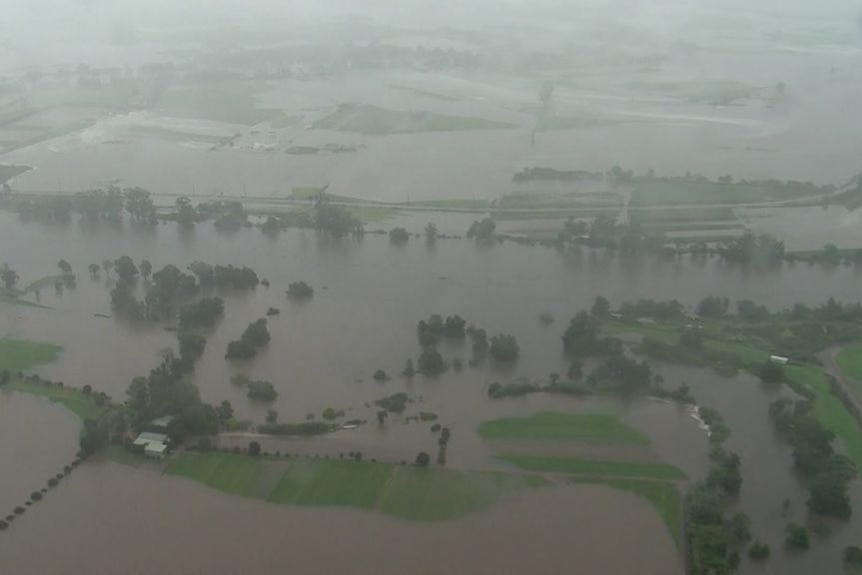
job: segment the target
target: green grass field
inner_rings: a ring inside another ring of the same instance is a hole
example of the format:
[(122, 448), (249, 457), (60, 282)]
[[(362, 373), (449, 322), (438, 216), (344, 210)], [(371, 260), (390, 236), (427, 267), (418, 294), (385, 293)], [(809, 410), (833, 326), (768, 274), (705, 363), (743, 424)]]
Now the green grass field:
[(407, 111), (391, 110), (369, 105), (345, 104), (314, 123), (312, 128), (361, 133), (371, 135), (404, 134), (408, 133), (497, 129), (507, 129), (517, 127), (510, 123), (476, 117), (446, 115), (422, 111)]
[[(181, 454), (171, 461), (168, 474), (190, 478), (227, 493), (267, 500), (272, 503), (311, 506), (346, 506), (377, 510), (385, 514), (412, 521), (431, 521), (451, 519), (479, 511), (492, 505), (507, 493), (539, 487), (546, 482), (535, 476), (494, 472), (458, 471), (442, 469), (422, 469), (411, 466), (396, 466), (392, 464), (335, 460), (285, 459), (208, 452), (197, 454)], [(141, 462), (126, 454), (108, 454), (108, 459), (140, 467)], [(278, 474), (277, 482), (269, 483), (274, 474)]]
[(263, 459), (240, 455), (211, 452), (204, 454), (186, 454), (180, 455), (173, 459), (167, 470), (168, 474), (187, 477), (198, 481), (227, 493), (249, 497), (255, 497), (259, 495), (260, 478), (264, 475)]
[(63, 388), (53, 385), (46, 385), (42, 383), (34, 383), (19, 381), (13, 381), (3, 386), (3, 389), (18, 391), (34, 395), (46, 397), (52, 401), (62, 405), (83, 419), (96, 419), (104, 411), (103, 407), (97, 406), (92, 396), (75, 389)]
[(769, 194), (765, 189), (755, 185), (749, 184), (706, 182), (670, 179), (636, 179), (631, 198), (632, 205), (637, 206), (693, 204), (734, 204), (764, 202), (771, 200)]
[(862, 382), (862, 345), (854, 345), (841, 350), (836, 357), (836, 362), (844, 376)]
[(479, 435), (485, 439), (506, 440), (560, 440), (611, 443), (648, 444), (648, 439), (638, 432), (621, 422), (618, 416), (612, 414), (596, 413), (567, 414), (552, 412), (539, 412), (526, 417), (503, 418), (482, 423), (478, 429)]
[(671, 480), (682, 480), (687, 478), (686, 474), (672, 465), (661, 463), (610, 461), (589, 460), (573, 458), (534, 456), (524, 455), (511, 455), (500, 458), (520, 468), (532, 471), (546, 471), (588, 476), (623, 478), (637, 478)]
[(862, 430), (853, 416), (846, 408), (840, 399), (831, 392), (830, 386), (825, 374), (818, 367), (808, 366), (785, 366), (785, 373), (788, 378), (798, 385), (804, 386), (814, 393), (814, 414), (820, 422), (833, 431), (841, 441), (846, 451), (846, 455), (856, 464), (857, 468), (862, 469)]
[(634, 493), (647, 499), (655, 508), (664, 522), (676, 545), (679, 546), (681, 539), (681, 528), (682, 504), (679, 489), (671, 482), (634, 479), (609, 479), (576, 477), (571, 479), (572, 483), (579, 484), (597, 484), (606, 485), (613, 488)]
[(325, 461), (294, 461), (283, 475), (268, 499), (274, 503), (309, 505), (342, 505), (369, 508), (374, 507), (393, 471), (393, 465), (363, 462)]
[(28, 369), (55, 361), (63, 348), (53, 344), (5, 338), (0, 340), (0, 370), (19, 371)]
[(395, 470), (394, 476), (379, 500), (378, 507), (382, 512), (404, 519), (418, 521), (453, 519), (488, 508), (507, 492), (537, 487), (542, 484), (541, 480), (524, 476), (492, 472), (468, 472), (439, 469), (420, 469), (409, 467), (400, 467)]

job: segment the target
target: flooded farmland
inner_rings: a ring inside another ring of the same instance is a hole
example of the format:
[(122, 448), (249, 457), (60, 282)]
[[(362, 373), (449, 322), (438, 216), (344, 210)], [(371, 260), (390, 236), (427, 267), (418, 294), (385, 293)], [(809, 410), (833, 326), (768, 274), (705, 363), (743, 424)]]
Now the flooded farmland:
[[(704, 1), (408, 0), (117, 1), (11, 0), (0, 19), (0, 573), (439, 573), (838, 574), (862, 565), (862, 423), (862, 303), (862, 166), (858, 152), (862, 126), (862, 13), (855, 0)], [(843, 361), (824, 370), (821, 351), (827, 347)]]

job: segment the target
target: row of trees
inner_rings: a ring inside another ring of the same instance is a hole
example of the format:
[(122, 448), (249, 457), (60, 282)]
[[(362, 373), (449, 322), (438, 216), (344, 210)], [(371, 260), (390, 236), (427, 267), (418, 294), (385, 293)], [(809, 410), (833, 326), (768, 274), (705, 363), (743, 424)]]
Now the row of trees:
[(75, 212), (88, 219), (100, 219), (116, 221), (121, 219), (125, 210), (133, 220), (152, 223), (156, 221), (156, 210), (149, 191), (139, 187), (129, 187), (122, 189), (116, 185), (107, 188), (77, 193), (72, 196), (60, 196), (41, 199), (29, 199), (20, 203), (16, 209), (23, 219), (33, 219), (43, 221), (65, 221)]

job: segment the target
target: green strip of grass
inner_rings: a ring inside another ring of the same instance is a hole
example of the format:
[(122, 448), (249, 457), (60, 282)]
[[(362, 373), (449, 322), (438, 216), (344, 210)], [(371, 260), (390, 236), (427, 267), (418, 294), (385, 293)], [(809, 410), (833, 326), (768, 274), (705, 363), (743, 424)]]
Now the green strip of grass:
[(833, 394), (826, 376), (820, 369), (810, 366), (785, 366), (785, 375), (794, 383), (806, 387), (814, 393), (814, 414), (820, 422), (835, 433), (844, 445), (848, 457), (856, 464), (857, 468), (862, 469), (862, 430), (853, 416), (847, 409), (839, 398)]
[(565, 440), (616, 443), (645, 444), (650, 443), (646, 437), (621, 422), (618, 416), (612, 414), (596, 413), (566, 414), (553, 412), (539, 412), (526, 417), (503, 418), (482, 423), (478, 429), (479, 435), (486, 439), (509, 440)]
[(1, 388), (5, 389), (23, 392), (45, 397), (64, 406), (82, 419), (96, 419), (104, 412), (104, 408), (97, 406), (92, 394), (86, 394), (79, 390), (67, 388), (61, 388), (55, 385), (47, 385), (43, 383), (33, 383), (21, 381), (12, 381)]
[(225, 492), (248, 497), (255, 497), (259, 495), (259, 480), (264, 472), (262, 459), (241, 455), (212, 452), (204, 454), (182, 454), (173, 459), (167, 471), (168, 474), (188, 477)]
[(836, 355), (836, 362), (841, 371), (845, 376), (858, 381), (862, 381), (862, 345), (856, 345), (845, 348)]
[(53, 362), (62, 350), (62, 347), (53, 344), (5, 338), (0, 340), (0, 370), (19, 371), (29, 369), (36, 366)]
[(681, 521), (682, 507), (679, 489), (671, 482), (631, 479), (609, 479), (574, 477), (570, 481), (577, 484), (599, 484), (634, 493), (645, 498), (655, 507), (669, 531), (677, 547), (681, 544)]
[(329, 461), (294, 461), (283, 475), (268, 499), (272, 502), (286, 504), (311, 505), (342, 505), (369, 508), (374, 507), (393, 471), (393, 465), (363, 462)]
[(674, 466), (662, 463), (587, 460), (583, 459), (517, 455), (500, 457), (504, 460), (520, 468), (532, 471), (548, 471), (590, 476), (618, 478), (636, 478), (670, 480), (682, 480), (687, 478), (686, 474)]
[(453, 519), (488, 508), (507, 492), (539, 486), (542, 480), (517, 475), (493, 472), (466, 472), (438, 469), (422, 469), (410, 467), (399, 467), (395, 472), (379, 502), (379, 509), (385, 513), (408, 520), (423, 521)]

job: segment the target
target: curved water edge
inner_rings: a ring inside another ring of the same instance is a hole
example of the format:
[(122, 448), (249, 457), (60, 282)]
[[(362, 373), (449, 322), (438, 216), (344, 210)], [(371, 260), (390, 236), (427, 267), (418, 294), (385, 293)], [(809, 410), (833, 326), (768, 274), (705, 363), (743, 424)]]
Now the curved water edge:
[[(375, 513), (339, 508), (282, 507), (225, 495), (180, 478), (164, 477), (110, 463), (88, 463), (45, 505), (0, 539), (0, 567), (14, 573), (57, 573), (72, 568), (98, 574), (115, 572), (119, 564), (128, 572), (268, 572), (291, 570), (304, 573), (377, 572), (439, 573), (457, 567), (462, 572), (495, 574), (505, 572), (560, 573), (576, 565), (592, 572), (615, 573), (634, 572), (659, 575), (682, 573), (677, 553), (660, 520), (643, 498), (600, 486), (569, 486), (549, 487), (516, 495), (477, 515), (440, 523), (415, 523), (392, 519)], [(589, 529), (572, 531), (580, 525), (590, 525)], [(38, 552), (47, 546), (57, 551)]]

